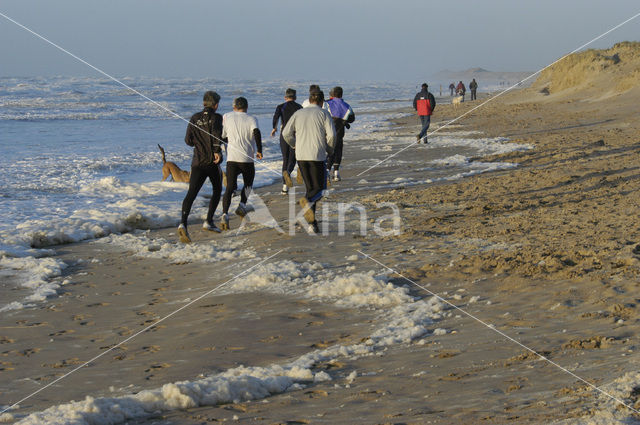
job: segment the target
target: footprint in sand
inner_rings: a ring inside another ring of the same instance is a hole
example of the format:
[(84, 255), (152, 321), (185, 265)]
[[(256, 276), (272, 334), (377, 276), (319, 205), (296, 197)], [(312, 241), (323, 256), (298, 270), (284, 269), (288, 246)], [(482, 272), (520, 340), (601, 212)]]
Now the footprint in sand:
[(93, 303), (86, 306), (89, 307), (95, 307), (104, 306), (108, 306), (112, 303), (104, 302), (99, 302), (97, 303)]
[(306, 391), (304, 394), (311, 398), (328, 397), (329, 393), (327, 391), (321, 390), (313, 390), (309, 391)]
[(49, 334), (50, 337), (55, 336), (60, 336), (72, 333), (76, 333), (75, 332), (74, 330), (61, 330)]
[(0, 361), (0, 372), (5, 371), (10, 371), (15, 369), (12, 367), (10, 367), (14, 364), (10, 362)]
[(283, 337), (280, 335), (276, 335), (274, 336), (270, 336), (266, 338), (260, 339), (259, 341), (263, 343), (272, 343), (277, 341)]
[(10, 344), (15, 342), (15, 340), (4, 336), (0, 336), (0, 344)]

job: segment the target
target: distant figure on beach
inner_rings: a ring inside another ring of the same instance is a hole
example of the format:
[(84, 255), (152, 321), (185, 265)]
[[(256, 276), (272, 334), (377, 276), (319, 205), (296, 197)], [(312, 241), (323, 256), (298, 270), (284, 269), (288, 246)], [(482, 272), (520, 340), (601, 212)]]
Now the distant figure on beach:
[(465, 92), (466, 94), (466, 89), (462, 81), (459, 81), (459, 83), (456, 88), (456, 93), (461, 96), (462, 96), (462, 100), (460, 101), (464, 102)]
[(282, 130), (286, 125), (288, 121), (295, 112), (303, 107), (296, 102), (296, 90), (289, 88), (286, 89), (284, 98), (285, 102), (277, 106), (273, 117), (272, 124), (273, 128), (271, 132), (272, 137), (276, 134), (278, 121), (281, 122), (280, 146), (283, 160), (282, 167), (283, 185), (281, 193), (286, 195), (288, 192), (288, 188), (293, 186), (291, 176), (296, 164), (295, 151), (284, 139), (282, 135)]
[(203, 95), (203, 111), (197, 113), (192, 116), (188, 125), (185, 138), (185, 143), (194, 148), (188, 191), (182, 203), (182, 209), (181, 222), (178, 228), (178, 235), (182, 243), (190, 243), (191, 239), (187, 229), (187, 223), (192, 205), (207, 176), (213, 187), (213, 193), (209, 203), (207, 216), (202, 228), (212, 231), (220, 232), (219, 228), (213, 223), (213, 217), (221, 196), (222, 184), (222, 177), (221, 170), (219, 165), (222, 159), (220, 144), (223, 130), (222, 116), (216, 113), (219, 103), (220, 97), (216, 92), (208, 91)]
[(222, 137), (227, 143), (227, 160), (226, 175), (227, 185), (223, 199), (223, 214), (221, 220), (221, 226), (223, 230), (229, 230), (228, 212), (233, 194), (237, 186), (237, 177), (242, 174), (244, 185), (241, 192), (241, 200), (235, 212), (238, 216), (243, 217), (252, 210), (246, 204), (252, 189), (255, 173), (254, 156), (259, 159), (263, 159), (262, 150), (261, 135), (256, 118), (248, 114), (248, 100), (243, 97), (237, 97), (233, 103), (233, 112), (226, 113), (223, 117), (223, 128)]
[(336, 133), (332, 117), (329, 112), (323, 109), (324, 95), (321, 90), (310, 92), (309, 99), (310, 106), (299, 110), (294, 113), (282, 132), (285, 141), (295, 149), (296, 159), (306, 187), (306, 194), (299, 201), (304, 213), (305, 220), (309, 223), (308, 233), (320, 233), (315, 214), (317, 202), (321, 199), (323, 192), (326, 188), (327, 180), (325, 163), (327, 156), (333, 153), (336, 137)]
[(440, 84), (439, 96), (442, 97), (442, 84)]
[(434, 96), (428, 91), (428, 85), (425, 83), (422, 84), (422, 90), (415, 95), (413, 102), (413, 107), (417, 112), (418, 116), (420, 117), (422, 128), (420, 132), (417, 136), (417, 143), (420, 143), (424, 138), (424, 144), (428, 143), (427, 136), (427, 131), (430, 125), (430, 119), (434, 109), (435, 109), (436, 103)]
[(455, 84), (453, 83), (452, 82), (449, 86), (450, 92), (450, 96), (453, 97), (455, 88)]
[[(320, 89), (319, 85), (315, 84), (311, 84), (309, 88), (309, 94), (316, 91), (320, 91)], [(304, 108), (311, 106), (311, 104), (308, 98), (303, 101), (302, 106)], [(319, 106), (322, 108), (323, 107), (323, 103)]]
[(330, 99), (323, 104), (332, 116), (336, 134), (336, 138), (334, 152), (327, 157), (327, 170), (330, 175), (332, 166), (333, 166), (333, 176), (331, 176), (334, 181), (340, 181), (339, 169), (341, 162), (343, 150), (343, 141), (346, 129), (350, 128), (350, 124), (355, 121), (355, 114), (349, 104), (342, 99), (343, 93), (342, 87), (336, 86), (330, 92)]
[(469, 83), (469, 87), (471, 94), (471, 99), (472, 101), (477, 99), (476, 93), (478, 85), (474, 77), (472, 80), (473, 81)]

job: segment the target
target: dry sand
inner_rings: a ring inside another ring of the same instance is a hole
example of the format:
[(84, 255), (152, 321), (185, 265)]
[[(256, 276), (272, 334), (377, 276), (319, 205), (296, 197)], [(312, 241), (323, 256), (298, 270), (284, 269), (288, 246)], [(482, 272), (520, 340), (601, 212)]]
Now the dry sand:
[[(372, 185), (398, 173), (398, 167), (380, 167), (363, 176), (355, 176), (366, 167), (346, 166), (330, 202), (357, 200), (370, 208), (373, 218), (386, 212), (375, 209), (375, 202), (394, 202), (402, 208), (401, 236), (356, 235), (357, 221), (347, 223), (348, 234), (339, 236), (333, 215), (330, 236), (312, 237), (300, 231), (291, 237), (257, 225), (215, 236), (191, 226), (194, 241), (223, 244), (240, 239), (256, 253), (254, 258), (175, 264), (165, 260), (131, 256), (125, 248), (102, 243), (81, 243), (57, 248), (59, 257), (75, 265), (65, 271), (71, 281), (62, 296), (43, 307), (16, 312), (0, 321), (0, 371), (3, 400), (16, 400), (179, 307), (178, 301), (194, 298), (281, 249), (286, 249), (279, 257), (300, 262), (318, 261), (339, 273), (383, 269), (354, 251), (361, 250), (579, 376), (606, 390), (614, 379), (637, 370), (638, 303), (637, 288), (640, 271), (640, 226), (636, 222), (640, 189), (638, 87), (604, 96), (616, 82), (616, 75), (603, 68), (594, 83), (546, 95), (540, 91), (549, 86), (542, 79), (530, 88), (500, 97), (456, 123), (456, 130), (471, 130), (536, 146), (533, 150), (512, 153), (491, 159), (518, 163), (517, 168), (439, 184), (371, 191), (356, 183), (364, 177)], [(571, 375), (454, 309), (432, 327), (447, 329), (446, 335), (431, 335), (420, 343), (394, 345), (375, 355), (315, 366), (330, 373), (333, 379), (261, 400), (176, 410), (128, 424), (203, 424), (227, 420), (239, 423), (298, 424), (548, 423), (575, 418), (580, 422), (609, 409), (633, 421), (632, 411), (614, 405)], [(22, 404), (21, 414), (83, 397), (129, 393), (242, 365), (259, 366), (287, 361), (316, 348), (358, 342), (369, 335), (378, 314), (369, 308), (349, 309), (294, 296), (255, 293), (210, 296)], [(288, 207), (274, 187), (260, 190), (274, 217), (284, 226)], [(483, 101), (484, 97), (455, 111), (443, 103), (437, 108), (432, 130)], [(410, 143), (418, 130), (414, 117), (399, 120), (386, 134), (405, 135)], [(428, 148), (416, 145), (399, 155), (398, 159), (428, 158)], [(150, 237), (177, 240), (173, 228), (150, 232)], [(346, 160), (364, 155), (346, 144)], [(429, 297), (424, 290), (412, 285), (412, 295)], [(405, 175), (416, 178), (422, 171), (407, 167)], [(623, 396), (632, 406), (636, 401), (636, 391)], [(409, 282), (396, 274), (392, 280), (398, 286)]]

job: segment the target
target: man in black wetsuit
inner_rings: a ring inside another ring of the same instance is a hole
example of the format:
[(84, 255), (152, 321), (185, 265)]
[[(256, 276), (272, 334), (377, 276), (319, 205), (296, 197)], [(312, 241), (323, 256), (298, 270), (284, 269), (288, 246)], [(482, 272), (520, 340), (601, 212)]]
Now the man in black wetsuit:
[[(298, 110), (303, 107), (296, 102), (296, 90), (289, 88), (285, 92), (285, 102), (277, 106), (273, 118), (271, 135), (272, 137), (276, 135), (278, 121), (281, 121), (281, 131), (286, 125), (290, 117)], [(288, 188), (294, 186), (290, 176), (296, 166), (295, 151), (284, 139), (281, 132), (280, 139), (280, 146), (283, 158), (282, 171), (283, 181), (282, 194), (288, 194)]]
[(221, 170), (219, 165), (222, 159), (220, 143), (222, 134), (222, 116), (216, 113), (220, 99), (219, 95), (212, 91), (208, 91), (204, 94), (203, 101), (204, 110), (192, 116), (188, 125), (185, 138), (185, 144), (195, 147), (191, 167), (191, 173), (188, 191), (183, 201), (181, 222), (178, 228), (178, 234), (181, 242), (190, 243), (191, 239), (187, 229), (187, 221), (193, 203), (207, 176), (211, 182), (213, 187), (213, 193), (210, 201), (206, 220), (203, 224), (203, 228), (211, 231), (220, 232), (219, 228), (213, 223), (213, 217), (221, 196), (222, 182)]

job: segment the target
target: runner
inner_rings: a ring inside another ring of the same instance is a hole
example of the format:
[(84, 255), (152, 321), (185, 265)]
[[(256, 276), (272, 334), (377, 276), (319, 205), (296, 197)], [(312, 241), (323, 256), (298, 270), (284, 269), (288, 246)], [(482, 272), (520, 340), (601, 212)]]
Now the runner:
[(303, 209), (305, 219), (309, 224), (308, 233), (318, 233), (319, 229), (315, 215), (316, 203), (321, 199), (323, 191), (326, 187), (327, 178), (325, 164), (327, 153), (333, 153), (336, 137), (336, 133), (332, 118), (328, 111), (321, 108), (325, 97), (321, 90), (310, 92), (309, 99), (310, 106), (296, 111), (290, 119), (282, 132), (285, 141), (295, 149), (296, 159), (306, 187), (306, 195), (300, 199), (300, 204)]
[(263, 159), (262, 150), (261, 135), (256, 118), (248, 114), (248, 100), (243, 97), (237, 97), (233, 103), (233, 111), (224, 115), (222, 120), (223, 124), (222, 138), (227, 142), (227, 165), (226, 169), (227, 185), (223, 199), (223, 214), (221, 220), (221, 226), (223, 230), (229, 230), (228, 212), (234, 190), (237, 188), (237, 178), (241, 173), (244, 184), (241, 194), (241, 201), (235, 212), (238, 216), (243, 217), (252, 210), (246, 203), (251, 192), (255, 175), (254, 156), (259, 159)]
[(336, 86), (330, 91), (331, 98), (323, 104), (331, 114), (336, 132), (336, 139), (335, 148), (333, 154), (329, 155), (327, 161), (327, 170), (330, 175), (332, 166), (334, 168), (332, 177), (334, 181), (340, 181), (339, 169), (341, 162), (343, 150), (343, 141), (345, 133), (345, 128), (348, 129), (355, 120), (355, 115), (349, 104), (342, 100), (343, 90), (341, 86)]
[(202, 228), (212, 231), (220, 232), (219, 228), (213, 223), (213, 217), (221, 196), (221, 170), (219, 164), (222, 159), (220, 144), (223, 130), (221, 115), (216, 113), (221, 98), (216, 92), (208, 91), (204, 94), (203, 101), (204, 110), (192, 116), (188, 125), (185, 138), (185, 143), (194, 148), (188, 192), (183, 200), (181, 222), (178, 228), (178, 235), (182, 243), (190, 243), (191, 239), (187, 229), (187, 223), (192, 205), (207, 176), (211, 182), (213, 187), (213, 193), (209, 205), (207, 216)]
[(273, 117), (273, 128), (271, 132), (272, 137), (276, 135), (278, 121), (281, 121), (281, 127), (280, 144), (283, 160), (282, 169), (283, 181), (283, 185), (281, 193), (285, 195), (288, 193), (288, 188), (293, 186), (291, 176), (296, 164), (295, 151), (287, 144), (282, 135), (282, 130), (286, 125), (291, 116), (298, 110), (303, 107), (296, 102), (296, 90), (289, 88), (285, 92), (284, 103), (277, 106)]
[[(320, 91), (320, 89), (319, 85), (315, 84), (311, 84), (309, 87), (309, 94), (316, 91)], [(302, 104), (302, 107), (305, 108), (310, 106), (310, 104), (309, 99), (305, 99)], [(324, 105), (320, 105), (321, 107)]]

